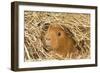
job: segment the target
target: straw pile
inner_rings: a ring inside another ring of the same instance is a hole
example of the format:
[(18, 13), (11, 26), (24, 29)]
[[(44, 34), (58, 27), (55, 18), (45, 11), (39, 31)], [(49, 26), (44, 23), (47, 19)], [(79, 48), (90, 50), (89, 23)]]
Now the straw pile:
[(50, 49), (45, 46), (44, 41), (45, 43), (44, 38), (44, 36), (47, 30), (49, 25), (48, 23), (51, 23), (56, 22), (60, 24), (64, 25), (71, 30), (71, 31), (74, 35), (75, 37), (73, 38), (77, 41), (77, 45), (81, 48), (82, 52), (83, 58), (90, 58), (90, 16), (89, 14), (75, 13), (65, 13), (49, 12), (39, 12), (25, 11), (24, 14), (24, 19), (25, 23), (24, 30), (24, 42), (25, 56), (24, 54), (25, 61), (40, 61), (45, 60), (56, 59), (60, 59), (60, 57), (53, 53), (54, 54), (49, 53)]

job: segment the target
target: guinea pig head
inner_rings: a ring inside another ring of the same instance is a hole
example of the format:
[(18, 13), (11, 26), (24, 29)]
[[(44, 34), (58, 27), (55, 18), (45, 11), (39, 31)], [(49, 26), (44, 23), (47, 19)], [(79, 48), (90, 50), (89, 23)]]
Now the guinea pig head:
[[(70, 32), (65, 26), (61, 25), (50, 25), (45, 36), (45, 42), (47, 46), (51, 47), (55, 50), (59, 52), (66, 51), (68, 50), (66, 49), (71, 49), (75, 43), (75, 42), (72, 38), (72, 36), (71, 38), (72, 34), (69, 34)], [(70, 35), (71, 35), (71, 36), (70, 36)]]

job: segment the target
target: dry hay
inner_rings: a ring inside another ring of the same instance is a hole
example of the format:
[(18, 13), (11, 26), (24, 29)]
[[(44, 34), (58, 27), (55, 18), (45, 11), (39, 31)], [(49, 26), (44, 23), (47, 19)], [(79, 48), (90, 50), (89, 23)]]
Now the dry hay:
[(56, 59), (60, 59), (60, 56), (59, 56), (54, 53), (53, 54), (49, 53), (50, 49), (51, 48), (47, 48), (44, 44), (44, 39), (43, 39), (47, 29), (47, 25), (48, 26), (50, 25), (47, 23), (51, 23), (56, 22), (60, 24), (64, 25), (71, 30), (71, 31), (74, 35), (75, 36), (74, 39), (76, 40), (79, 47), (80, 49), (81, 47), (82, 54), (80, 55), (84, 56), (81, 58), (90, 58), (90, 14), (74, 13), (65, 13), (49, 12), (38, 12), (26, 11), (24, 12), (24, 16), (25, 20), (24, 18), (25, 23), (24, 30), (25, 30), (24, 35), (24, 40), (25, 40), (24, 42), (25, 56), (24, 55), (25, 61), (38, 61), (45, 60)]

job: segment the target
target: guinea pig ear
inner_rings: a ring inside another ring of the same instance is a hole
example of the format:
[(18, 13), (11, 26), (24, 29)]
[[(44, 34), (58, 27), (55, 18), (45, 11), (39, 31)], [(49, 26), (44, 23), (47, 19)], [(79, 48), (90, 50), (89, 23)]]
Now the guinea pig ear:
[(71, 37), (74, 37), (74, 35), (70, 30), (70, 29), (63, 25), (61, 25), (61, 26), (65, 32), (66, 33)]

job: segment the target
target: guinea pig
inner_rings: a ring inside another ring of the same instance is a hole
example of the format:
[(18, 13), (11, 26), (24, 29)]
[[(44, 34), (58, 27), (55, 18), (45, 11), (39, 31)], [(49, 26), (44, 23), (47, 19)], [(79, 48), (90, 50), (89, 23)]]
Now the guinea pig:
[(75, 40), (71, 37), (73, 37), (73, 34), (71, 32), (66, 26), (62, 25), (54, 24), (50, 24), (46, 33), (45, 38), (45, 43), (47, 46), (52, 48), (55, 53), (59, 54), (62, 58), (67, 58), (65, 57), (69, 58), (71, 56), (69, 55), (73, 53), (77, 50), (74, 48), (76, 44)]

